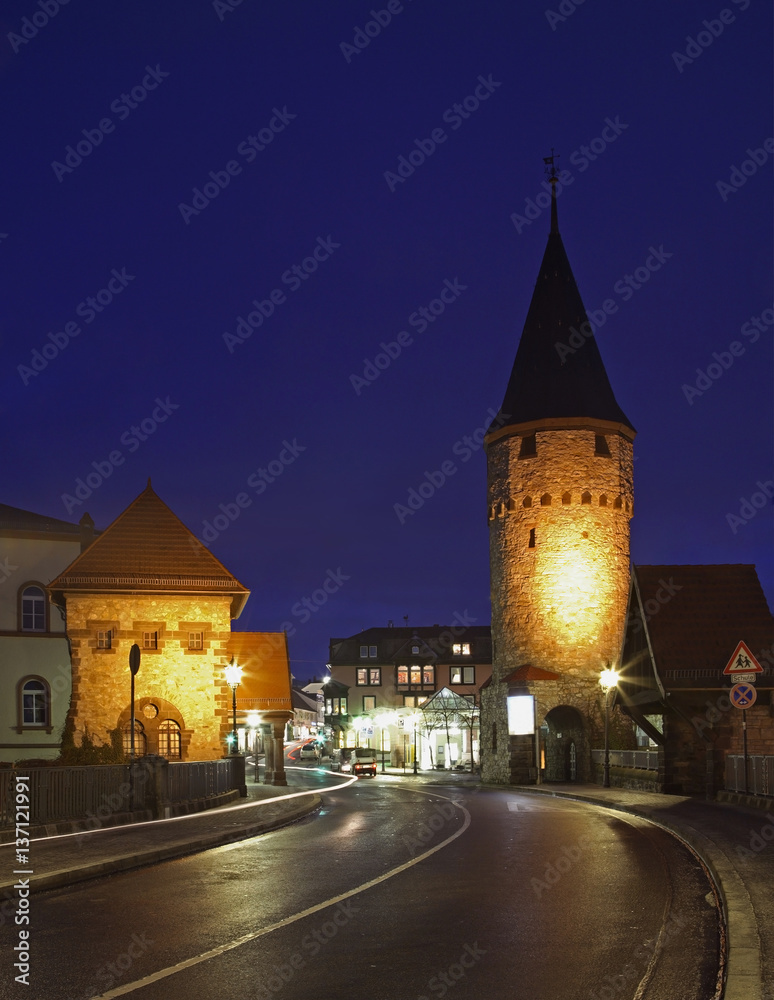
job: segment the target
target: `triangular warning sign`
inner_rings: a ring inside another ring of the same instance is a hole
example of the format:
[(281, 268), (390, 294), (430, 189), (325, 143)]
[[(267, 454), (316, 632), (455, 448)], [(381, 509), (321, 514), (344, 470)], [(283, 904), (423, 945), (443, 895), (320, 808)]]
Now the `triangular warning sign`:
[(740, 641), (723, 672), (724, 675), (733, 675), (739, 673), (763, 673), (763, 669), (744, 641)]

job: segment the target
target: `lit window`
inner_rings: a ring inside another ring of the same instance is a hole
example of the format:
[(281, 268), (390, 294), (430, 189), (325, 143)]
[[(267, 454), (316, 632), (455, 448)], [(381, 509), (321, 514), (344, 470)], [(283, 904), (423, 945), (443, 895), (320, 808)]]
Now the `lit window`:
[(359, 686), (364, 686), (368, 684), (368, 672), (367, 668), (358, 668), (356, 671), (356, 684)]
[(174, 720), (166, 720), (159, 725), (158, 736), (158, 751), (159, 755), (168, 759), (175, 759), (179, 760), (181, 757), (181, 733), (179, 725)]
[(368, 645), (360, 645), (360, 658), (368, 658)]
[(413, 645), (411, 650), (413, 655), (418, 655), (419, 653), (419, 646), (417, 645)]
[(405, 666), (399, 666), (397, 669), (397, 684), (400, 686), (408, 686), (408, 668)]
[(372, 668), (368, 670), (369, 678), (369, 684), (373, 686), (381, 686), (381, 668)]
[(376, 700), (375, 696), (363, 696), (363, 711), (366, 712), (375, 710), (376, 706)]
[(470, 643), (455, 643), (452, 647), (453, 655), (470, 655)]
[(410, 683), (412, 687), (417, 687), (421, 686), (422, 668), (418, 665), (412, 665), (410, 668)]
[(108, 649), (112, 648), (112, 630), (103, 630), (97, 632), (97, 649)]
[[(135, 721), (135, 756), (141, 756), (145, 755), (147, 749), (146, 740), (143, 724), (139, 721)], [(131, 725), (127, 724), (124, 728), (122, 734), (122, 743), (125, 756), (131, 756)]]
[(158, 633), (154, 631), (153, 632), (147, 631), (143, 633), (143, 649), (158, 649)]
[(370, 646), (369, 647), (369, 658), (376, 658), (377, 656), (377, 647), (376, 645), (372, 645)]
[(412, 708), (417, 707), (417, 700), (416, 696), (410, 695), (403, 695), (403, 701), (404, 707)]
[(188, 650), (203, 650), (203, 632), (189, 632), (188, 639)]
[(452, 685), (459, 684), (465, 684), (467, 685), (475, 683), (475, 667), (470, 666), (451, 667), (450, 672), (450, 682)]
[(21, 631), (46, 631), (46, 599), (43, 590), (36, 586), (26, 586), (22, 592), (21, 597)]
[(347, 715), (347, 698), (342, 696), (339, 700), (340, 711), (342, 715)]
[(27, 726), (47, 726), (49, 721), (49, 692), (47, 684), (37, 679), (32, 679), (23, 683), (21, 695), (22, 699), (22, 725)]
[(427, 700), (427, 696), (418, 696), (416, 700), (416, 704), (418, 708), (419, 707), (423, 705)]
[(423, 669), (423, 678), (422, 678), (424, 686), (434, 686), (434, 666), (425, 666)]

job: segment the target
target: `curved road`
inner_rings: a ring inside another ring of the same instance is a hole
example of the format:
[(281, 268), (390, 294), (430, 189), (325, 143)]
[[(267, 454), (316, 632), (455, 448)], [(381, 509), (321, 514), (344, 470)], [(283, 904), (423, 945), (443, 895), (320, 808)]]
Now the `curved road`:
[(345, 786), (322, 771), (291, 772), (291, 782), (331, 788), (319, 813), (291, 827), (214, 850), (36, 897), (33, 940), (35, 1000), (129, 996), (138, 1000), (210, 1000), (217, 997), (397, 1000), (448, 995), (454, 1000), (710, 1000), (716, 995), (718, 920), (714, 897), (704, 872), (692, 854), (670, 835), (637, 819), (571, 802), (477, 787), (410, 783), (387, 775)]

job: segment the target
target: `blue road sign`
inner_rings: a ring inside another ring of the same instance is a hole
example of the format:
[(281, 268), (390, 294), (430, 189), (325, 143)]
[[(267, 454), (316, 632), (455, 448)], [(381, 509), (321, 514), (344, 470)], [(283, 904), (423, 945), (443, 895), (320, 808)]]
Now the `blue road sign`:
[(730, 689), (730, 699), (732, 704), (736, 707), (742, 709), (746, 709), (754, 705), (757, 697), (757, 692), (753, 685), (746, 683), (737, 683)]

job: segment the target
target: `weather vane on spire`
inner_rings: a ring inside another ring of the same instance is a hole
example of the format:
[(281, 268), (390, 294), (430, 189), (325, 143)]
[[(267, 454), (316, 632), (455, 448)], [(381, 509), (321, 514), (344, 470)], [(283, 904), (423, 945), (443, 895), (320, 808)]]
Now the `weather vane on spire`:
[(552, 147), (550, 156), (543, 158), (545, 166), (545, 172), (551, 187), (551, 222), (550, 233), (558, 233), (558, 221), (556, 201), (557, 193), (557, 185), (559, 182), (558, 172), (556, 167), (555, 160), (559, 158), (559, 154), (555, 154), (554, 148)]

